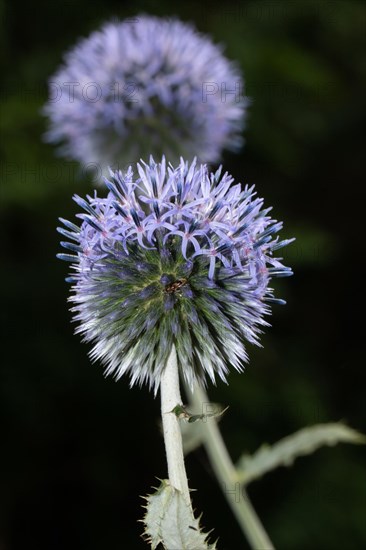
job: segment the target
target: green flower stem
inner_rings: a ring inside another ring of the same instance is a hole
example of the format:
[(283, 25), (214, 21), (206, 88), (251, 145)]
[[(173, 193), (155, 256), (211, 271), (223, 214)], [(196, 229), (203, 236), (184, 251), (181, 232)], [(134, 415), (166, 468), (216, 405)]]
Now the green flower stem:
[[(207, 419), (202, 432), (204, 444), (213, 468), (229, 504), (253, 550), (273, 550), (274, 548), (262, 524), (253, 507), (245, 490), (241, 485), (234, 465), (228, 453), (215, 419)], [(207, 394), (200, 386), (196, 385), (193, 393), (186, 385), (186, 392), (193, 410), (202, 410), (203, 404), (208, 404), (209, 400)]]
[(166, 365), (161, 377), (160, 392), (161, 390), (161, 407), (163, 431), (168, 468), (168, 475), (170, 484), (181, 492), (187, 504), (190, 508), (193, 514), (184, 461), (184, 459), (181, 430), (179, 425), (179, 421), (173, 410), (177, 405), (182, 405), (179, 384), (179, 376), (177, 362), (176, 351), (174, 345), (173, 346)]

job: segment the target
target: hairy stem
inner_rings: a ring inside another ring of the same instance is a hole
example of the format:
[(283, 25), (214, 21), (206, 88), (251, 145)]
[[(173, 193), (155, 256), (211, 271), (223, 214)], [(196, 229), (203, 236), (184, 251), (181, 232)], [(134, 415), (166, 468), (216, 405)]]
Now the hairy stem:
[[(229, 504), (253, 550), (273, 550), (273, 546), (262, 524), (253, 507), (245, 490), (241, 485), (237, 475), (235, 467), (230, 457), (223, 440), (215, 419), (207, 419), (202, 432), (205, 447), (214, 471)], [(207, 394), (200, 386), (196, 385), (193, 394), (187, 385), (186, 390), (192, 409), (201, 411), (203, 406), (207, 407), (209, 400)]]
[(182, 493), (187, 504), (192, 509), (184, 460), (181, 430), (179, 424), (179, 420), (173, 410), (177, 405), (182, 405), (180, 393), (178, 368), (177, 364), (176, 351), (174, 345), (173, 346), (161, 378), (160, 390), (161, 392), (161, 407), (163, 430), (167, 460), (168, 468), (168, 476), (171, 485)]

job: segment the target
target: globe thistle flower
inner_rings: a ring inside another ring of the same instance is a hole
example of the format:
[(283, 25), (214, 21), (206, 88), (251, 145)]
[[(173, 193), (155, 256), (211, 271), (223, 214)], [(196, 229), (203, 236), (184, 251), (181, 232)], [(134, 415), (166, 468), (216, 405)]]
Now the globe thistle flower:
[(277, 302), (269, 285), (271, 278), (293, 274), (272, 253), (292, 241), (273, 238), (283, 225), (268, 215), (270, 208), (263, 209), (263, 199), (257, 197), (254, 188), (234, 183), (233, 177), (219, 169), (216, 173), (209, 173), (206, 165), (199, 165), (195, 160), (190, 164), (182, 159), (177, 167), (166, 166), (165, 157), (158, 165), (151, 156), (149, 164), (137, 164), (137, 175), (130, 166), (126, 172), (111, 172), (105, 183), (109, 191), (106, 197), (87, 196), (86, 200), (76, 195), (74, 199), (84, 212), (76, 216), (82, 220), (80, 226), (60, 218), (64, 227), (57, 230), (69, 240), (61, 243), (69, 252), (58, 257), (72, 262), (74, 272), (68, 280), (73, 283), (71, 300), (74, 318), (79, 324), (76, 332), (83, 334), (85, 341), (95, 343), (90, 356), (95, 360), (99, 359), (106, 365), (106, 373), (119, 378), (126, 373), (130, 375), (131, 385), (146, 382), (157, 391), (162, 373), (173, 344), (176, 348), (179, 371), (191, 387), (197, 379), (205, 383), (207, 376), (214, 382), (217, 374), (225, 382), (229, 366), (241, 371), (247, 359), (245, 341), (257, 344), (261, 328), (269, 324), (263, 319), (270, 311), (270, 302)]
[(242, 144), (241, 133), (247, 100), (242, 95), (243, 82), (238, 68), (223, 56), (222, 49), (205, 36), (198, 33), (191, 25), (172, 19), (162, 19), (150, 16), (139, 16), (135, 21), (111, 22), (81, 41), (65, 55), (63, 65), (49, 81), (50, 97), (43, 111), (49, 117), (50, 127), (45, 137), (50, 142), (61, 143), (60, 154), (95, 168), (95, 162), (102, 167), (104, 175), (108, 175), (107, 166), (122, 168), (140, 158), (151, 154), (161, 157), (163, 153), (171, 160), (179, 161), (180, 156), (192, 160), (195, 155), (203, 162), (213, 162), (219, 160), (223, 148), (236, 149)]

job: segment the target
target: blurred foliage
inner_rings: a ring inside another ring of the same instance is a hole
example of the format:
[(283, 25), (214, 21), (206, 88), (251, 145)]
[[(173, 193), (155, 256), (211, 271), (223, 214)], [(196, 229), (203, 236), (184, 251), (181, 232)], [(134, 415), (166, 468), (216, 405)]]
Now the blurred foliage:
[[(284, 253), (296, 276), (276, 284), (277, 294), (289, 300), (286, 308), (274, 307), (272, 326), (262, 338), (263, 349), (249, 349), (251, 362), (243, 376), (232, 372), (228, 385), (208, 389), (213, 401), (231, 406), (220, 424), (234, 461), (245, 451), (252, 452), (264, 441), (271, 443), (311, 423), (343, 420), (365, 433), (363, 332), (356, 316), (360, 295), (360, 248), (355, 239), (361, 232), (364, 174), (365, 72), (364, 57), (366, 12), (364, 3), (353, 0), (270, 0), (202, 3), (141, 0), (125, 5), (113, 0), (77, 1), (36, 0), (31, 3), (10, 0), (0, 4), (2, 78), (0, 136), (0, 211), (3, 225), (2, 304), (3, 338), (0, 395), (2, 442), (0, 485), (0, 550), (36, 550), (147, 548), (140, 538), (141, 496), (165, 474), (164, 446), (159, 431), (159, 404), (146, 389), (129, 389), (127, 381), (104, 380), (100, 365), (90, 365), (86, 347), (73, 335), (67, 305), (66, 267), (54, 259), (58, 250), (57, 217), (72, 218), (76, 210), (70, 195), (91, 191), (94, 176), (55, 156), (54, 148), (41, 142), (46, 123), (39, 112), (47, 97), (46, 81), (59, 65), (63, 51), (111, 17), (132, 17), (139, 13), (180, 16), (225, 45), (228, 56), (239, 63), (245, 73), (245, 93), (252, 99), (243, 153), (224, 157), (225, 167), (241, 182), (255, 183), (266, 204), (273, 204), (275, 217), (285, 220), (284, 236), (296, 236), (297, 241)], [(324, 450), (298, 461), (292, 470), (277, 470), (251, 486), (249, 493), (277, 547), (283, 550), (307, 550), (311, 544), (326, 550), (358, 549), (365, 546), (366, 480), (363, 449), (347, 446)], [(215, 529), (221, 550), (247, 548), (217, 486), (203, 449), (189, 455), (187, 464), (196, 510), (203, 510), (203, 526)]]

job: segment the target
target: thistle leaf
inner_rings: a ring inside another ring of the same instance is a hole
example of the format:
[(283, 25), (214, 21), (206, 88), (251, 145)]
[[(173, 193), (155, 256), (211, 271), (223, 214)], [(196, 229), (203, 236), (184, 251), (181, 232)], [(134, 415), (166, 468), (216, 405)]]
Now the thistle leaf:
[(155, 550), (159, 544), (162, 544), (165, 550), (216, 550), (216, 544), (211, 545), (207, 541), (207, 535), (201, 532), (199, 524), (199, 519), (194, 518), (190, 505), (184, 499), (182, 493), (171, 486), (168, 480), (162, 480), (161, 484), (155, 493), (147, 497), (146, 513), (143, 521), (145, 525), (145, 530), (144, 535), (146, 539), (151, 545), (152, 550)]
[(284, 438), (272, 446), (266, 445), (261, 446), (252, 456), (246, 454), (241, 457), (237, 465), (237, 471), (240, 483), (246, 484), (262, 476), (266, 473), (280, 466), (291, 466), (294, 461), (297, 457), (310, 454), (322, 446), (327, 445), (331, 446), (341, 442), (360, 444), (366, 443), (366, 437), (358, 432), (341, 423), (336, 423), (320, 424), (305, 428), (289, 436)]

